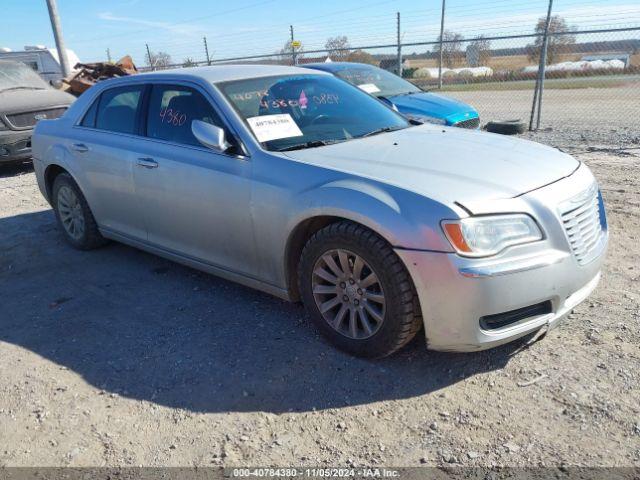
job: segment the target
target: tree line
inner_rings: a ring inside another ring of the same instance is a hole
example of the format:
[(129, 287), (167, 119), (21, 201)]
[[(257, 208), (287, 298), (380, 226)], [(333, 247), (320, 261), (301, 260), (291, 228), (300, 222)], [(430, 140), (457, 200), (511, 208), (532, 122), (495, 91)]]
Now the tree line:
[[(466, 65), (473, 67), (480, 66), (488, 66), (491, 56), (491, 42), (483, 34), (467, 40), (459, 33), (445, 30), (442, 36), (443, 41), (442, 50), (442, 66), (448, 68), (454, 68)], [(567, 24), (566, 20), (559, 15), (551, 16), (549, 27), (549, 36), (547, 52), (547, 63), (552, 64), (557, 62), (560, 55), (571, 51), (571, 46), (575, 44), (577, 38), (571, 32), (575, 30)], [(379, 61), (375, 56), (361, 49), (352, 47), (347, 36), (342, 35), (328, 38), (323, 46), (327, 57), (334, 61), (344, 61), (377, 65)], [(546, 22), (546, 17), (541, 17), (534, 28), (535, 37), (533, 43), (526, 46), (527, 54), (531, 61), (537, 62), (540, 56)], [(294, 48), (298, 59), (302, 61), (309, 60), (303, 45), (295, 48), (290, 41), (286, 41), (283, 47), (274, 53), (274, 57), (285, 62), (292, 58)], [(163, 51), (149, 52), (145, 65), (155, 68), (166, 68), (174, 64), (170, 55)], [(430, 57), (440, 57), (440, 35), (430, 51)], [(186, 57), (180, 64), (184, 67), (192, 67), (198, 63), (191, 57)]]

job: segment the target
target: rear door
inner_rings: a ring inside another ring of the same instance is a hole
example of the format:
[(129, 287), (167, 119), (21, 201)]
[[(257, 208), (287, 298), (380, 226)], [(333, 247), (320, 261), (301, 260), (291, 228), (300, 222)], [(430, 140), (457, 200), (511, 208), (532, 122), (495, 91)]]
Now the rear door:
[(173, 84), (153, 84), (149, 95), (145, 145), (134, 172), (135, 183), (140, 205), (144, 209), (149, 242), (166, 250), (228, 270), (252, 276), (256, 273), (255, 246), (250, 208), (252, 175), (252, 164), (249, 158), (238, 154), (239, 150), (219, 153), (201, 145), (191, 132), (192, 120), (202, 120), (227, 129), (227, 140), (233, 142), (233, 137), (205, 92), (195, 85), (177, 83)]
[(144, 215), (137, 200), (133, 179), (133, 170), (139, 156), (136, 151), (136, 146), (140, 139), (138, 133), (145, 89), (144, 85), (130, 85), (106, 90), (95, 100), (73, 132), (72, 138), (68, 147), (74, 157), (82, 181), (81, 186), (100, 227), (137, 239), (146, 239), (146, 228), (144, 224)]

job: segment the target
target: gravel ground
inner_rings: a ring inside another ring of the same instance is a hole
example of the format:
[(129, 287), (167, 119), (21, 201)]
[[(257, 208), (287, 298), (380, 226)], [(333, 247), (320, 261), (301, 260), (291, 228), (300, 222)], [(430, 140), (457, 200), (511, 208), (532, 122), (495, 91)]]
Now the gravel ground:
[[(449, 354), (426, 352), (422, 336), (397, 355), (377, 362), (351, 358), (326, 345), (314, 332), (300, 307), (116, 243), (91, 253), (69, 249), (56, 229), (53, 213), (37, 191), (34, 175), (29, 168), (4, 168), (0, 180), (0, 466), (35, 466), (394, 465), (536, 466), (541, 465), (640, 466), (640, 292), (640, 152), (585, 151), (576, 155), (591, 166), (601, 183), (608, 208), (612, 236), (601, 285), (560, 327), (532, 345), (521, 342), (478, 354)], [(541, 132), (535, 138), (557, 144), (554, 132)]]

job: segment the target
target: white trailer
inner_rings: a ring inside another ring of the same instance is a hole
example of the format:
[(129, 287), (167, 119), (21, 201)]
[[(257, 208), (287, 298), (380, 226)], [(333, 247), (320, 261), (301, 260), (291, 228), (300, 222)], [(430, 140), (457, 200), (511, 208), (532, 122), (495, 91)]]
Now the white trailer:
[[(25, 46), (23, 51), (13, 51), (7, 48), (0, 48), (0, 60), (12, 60), (24, 63), (30, 67), (40, 75), (44, 80), (53, 85), (60, 81), (63, 77), (62, 71), (58, 57), (58, 53), (56, 49), (48, 48), (44, 46), (38, 45), (36, 46)], [(76, 54), (71, 50), (67, 48), (67, 56), (72, 69), (80, 61)]]

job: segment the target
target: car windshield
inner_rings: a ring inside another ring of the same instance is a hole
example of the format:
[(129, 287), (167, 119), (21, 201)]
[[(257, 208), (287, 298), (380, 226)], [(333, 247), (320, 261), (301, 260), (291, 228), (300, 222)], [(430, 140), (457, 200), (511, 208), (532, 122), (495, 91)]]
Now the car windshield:
[(28, 89), (45, 89), (49, 87), (33, 70), (22, 63), (16, 62), (0, 61), (0, 91), (14, 89), (19, 89), (23, 88)]
[(377, 67), (363, 65), (361, 66), (352, 66), (334, 71), (335, 75), (357, 86), (367, 92), (378, 97), (390, 97), (405, 94), (422, 92), (418, 87), (392, 73)]
[(315, 147), (408, 127), (408, 121), (382, 103), (354, 87), (332, 76), (307, 74), (307, 75), (265, 77), (225, 82), (217, 85), (259, 140), (267, 149), (281, 151)]

